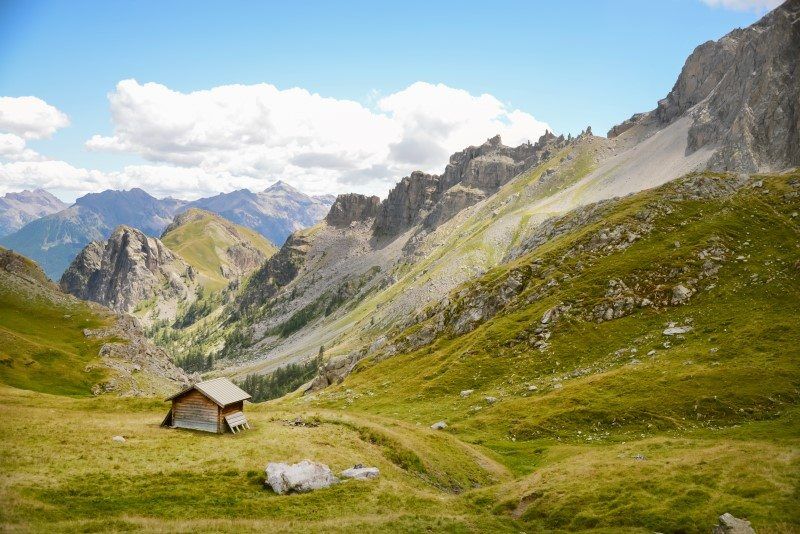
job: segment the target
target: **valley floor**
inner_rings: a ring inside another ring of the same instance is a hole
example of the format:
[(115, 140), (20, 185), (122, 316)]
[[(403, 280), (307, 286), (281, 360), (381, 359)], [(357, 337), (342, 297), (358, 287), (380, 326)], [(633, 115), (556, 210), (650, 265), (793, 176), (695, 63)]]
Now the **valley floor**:
[[(709, 532), (723, 511), (750, 518), (758, 532), (795, 532), (800, 522), (797, 491), (800, 478), (800, 413), (792, 408), (770, 420), (748, 423), (722, 430), (696, 430), (677, 435), (656, 435), (637, 440), (597, 444), (565, 443), (552, 439), (485, 445), (467, 444), (457, 433), (441, 432), (396, 419), (342, 410), (316, 409), (287, 411), (282, 404), (271, 403), (249, 406), (247, 412), (254, 430), (237, 435), (216, 435), (158, 427), (168, 407), (162, 401), (112, 398), (68, 398), (0, 386), (0, 523), (3, 531), (272, 531), (276, 532), (369, 531), (537, 532), (581, 529), (597, 532)], [(277, 496), (263, 486), (264, 468), (269, 461), (298, 461), (304, 458), (325, 462), (336, 472), (358, 463), (380, 467), (381, 478), (367, 482), (351, 481), (308, 494)], [(300, 415), (315, 427), (288, 424)], [(124, 444), (111, 440), (116, 434), (126, 437)]]

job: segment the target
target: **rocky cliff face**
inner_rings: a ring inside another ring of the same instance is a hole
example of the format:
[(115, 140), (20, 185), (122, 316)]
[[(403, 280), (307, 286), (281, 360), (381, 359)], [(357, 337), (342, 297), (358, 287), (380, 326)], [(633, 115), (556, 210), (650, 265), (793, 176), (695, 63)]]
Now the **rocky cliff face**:
[(19, 192), (10, 192), (0, 198), (0, 237), (7, 235), (18, 230), (28, 223), (41, 217), (66, 209), (68, 205), (43, 189), (37, 189), (32, 191), (26, 190)]
[(242, 310), (265, 302), (276, 294), (278, 290), (291, 282), (299, 271), (311, 246), (311, 239), (305, 234), (299, 232), (291, 235), (278, 252), (274, 255), (259, 269), (253, 274), (247, 288), (237, 304)]
[(194, 294), (194, 270), (184, 261), (167, 248), (159, 239), (148, 237), (140, 231), (127, 226), (121, 226), (115, 230), (106, 242), (92, 242), (78, 255), (62, 277), (60, 283), (62, 290), (82, 299), (97, 302), (119, 312), (132, 312), (140, 302), (154, 298), (164, 304), (189, 298)]
[(373, 218), (377, 215), (380, 205), (380, 199), (376, 196), (367, 196), (359, 194), (351, 193), (349, 194), (342, 194), (337, 197), (325, 219), (328, 224), (335, 227), (348, 227), (351, 223), (361, 221), (366, 221)]
[(500, 136), (496, 136), (477, 147), (472, 146), (452, 155), (443, 175), (433, 175), (415, 172), (401, 180), (391, 191), (381, 205), (376, 218), (374, 231), (377, 236), (394, 236), (415, 225), (424, 222), (427, 227), (432, 228), (446, 221), (456, 213), (495, 192), (513, 178), (549, 156), (553, 150), (564, 146), (566, 140), (547, 131), (535, 144), (524, 144), (517, 147), (503, 146)]
[(706, 147), (715, 148), (707, 166), (712, 169), (746, 172), (781, 170), (800, 165), (800, 84), (798, 80), (797, 59), (800, 55), (800, 0), (789, 0), (750, 27), (733, 31), (719, 40), (707, 42), (697, 47), (687, 60), (673, 89), (650, 114), (633, 118), (612, 129), (609, 135), (618, 135), (640, 120), (654, 119), (663, 125), (671, 123), (686, 115), (691, 119), (687, 151), (693, 152)]

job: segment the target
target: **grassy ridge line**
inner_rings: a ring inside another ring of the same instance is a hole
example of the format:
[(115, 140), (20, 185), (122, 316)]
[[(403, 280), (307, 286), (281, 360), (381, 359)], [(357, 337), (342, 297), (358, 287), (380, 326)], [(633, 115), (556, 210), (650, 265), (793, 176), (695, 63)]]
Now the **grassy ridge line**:
[(183, 258), (199, 272), (206, 288), (213, 291), (224, 288), (228, 282), (222, 275), (221, 268), (224, 263), (223, 258), (228, 248), (237, 243), (236, 238), (244, 240), (269, 257), (277, 251), (276, 247), (260, 234), (250, 229), (232, 223), (210, 213), (194, 210), (198, 214), (193, 219), (172, 229), (168, 229), (162, 237), (164, 244)]

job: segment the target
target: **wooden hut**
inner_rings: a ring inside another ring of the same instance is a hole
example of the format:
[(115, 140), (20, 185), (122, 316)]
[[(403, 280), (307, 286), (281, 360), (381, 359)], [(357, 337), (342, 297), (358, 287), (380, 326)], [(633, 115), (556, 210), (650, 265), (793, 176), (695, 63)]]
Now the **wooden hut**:
[(234, 433), (250, 427), (243, 413), (243, 402), (252, 397), (226, 378), (218, 378), (200, 382), (166, 399), (172, 402), (172, 406), (161, 426), (192, 429), (218, 433), (223, 433), (229, 430)]

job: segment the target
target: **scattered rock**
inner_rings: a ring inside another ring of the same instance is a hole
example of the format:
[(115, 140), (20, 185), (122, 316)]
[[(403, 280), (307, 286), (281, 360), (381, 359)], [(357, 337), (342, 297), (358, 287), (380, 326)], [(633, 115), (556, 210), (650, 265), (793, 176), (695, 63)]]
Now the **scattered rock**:
[(270, 486), (275, 493), (282, 494), (293, 492), (305, 492), (325, 488), (337, 483), (338, 479), (334, 476), (327, 465), (308, 460), (304, 460), (296, 464), (276, 463), (270, 462), (266, 469), (266, 484)]
[(126, 440), (123, 436), (119, 435), (112, 437), (112, 441), (122, 443), (126, 442)]
[(315, 427), (319, 426), (319, 420), (306, 420), (299, 416), (292, 420), (284, 420), (284, 424), (288, 426), (301, 427)]
[(663, 335), (670, 336), (684, 334), (689, 332), (694, 329), (690, 326), (675, 326), (666, 328), (663, 332)]
[(534, 391), (538, 390), (538, 387), (535, 385), (529, 385), (528, 387), (527, 385), (527, 390), (530, 391)]
[(716, 534), (756, 534), (749, 521), (737, 518), (729, 513), (724, 513), (719, 518), (719, 523), (715, 527), (713, 533)]
[(360, 464), (358, 464), (352, 468), (347, 469), (341, 472), (341, 477), (343, 478), (361, 480), (373, 479), (379, 477), (379, 469), (376, 467), (364, 467)]
[(645, 461), (646, 459), (647, 458), (643, 455), (641, 454), (637, 454), (634, 456), (634, 460), (639, 461)]
[(442, 430), (448, 427), (445, 421), (440, 421), (435, 423), (429, 427), (434, 430)]
[(467, 390), (463, 390), (460, 392), (460, 396), (463, 397), (467, 397), (473, 393), (474, 391), (473, 389), (469, 389)]
[(672, 304), (675, 305), (680, 304), (684, 302), (690, 298), (692, 294), (691, 290), (682, 284), (679, 284), (673, 288), (672, 295)]
[(489, 404), (494, 404), (497, 400), (497, 398), (492, 396), (488, 396), (483, 399)]

